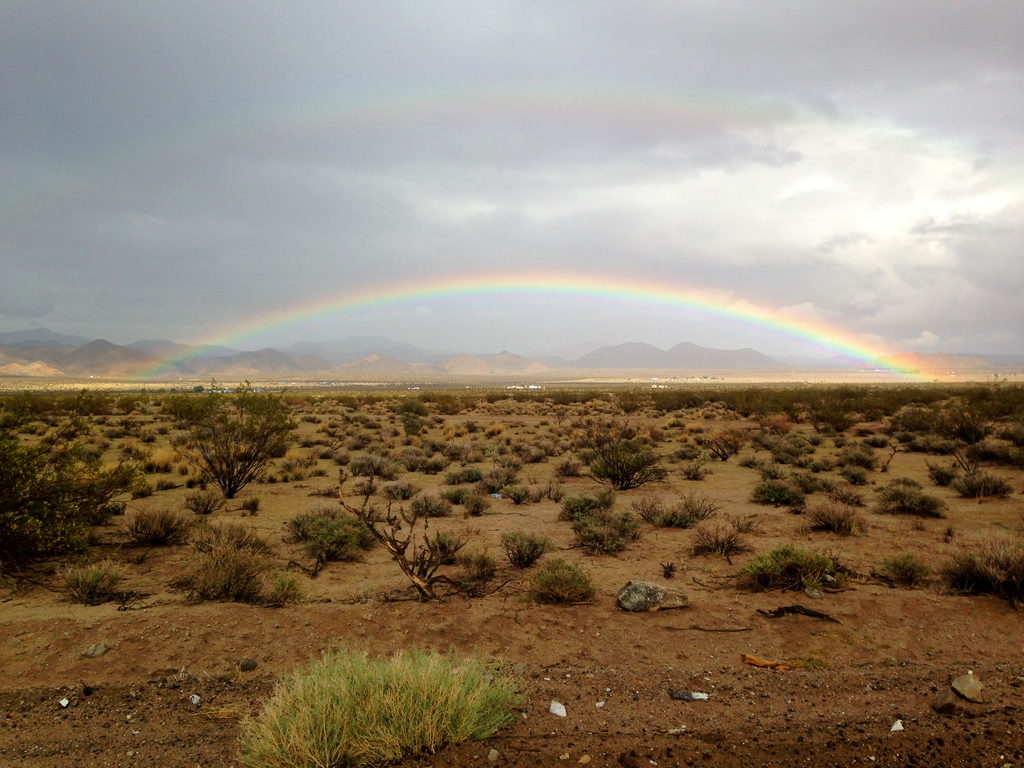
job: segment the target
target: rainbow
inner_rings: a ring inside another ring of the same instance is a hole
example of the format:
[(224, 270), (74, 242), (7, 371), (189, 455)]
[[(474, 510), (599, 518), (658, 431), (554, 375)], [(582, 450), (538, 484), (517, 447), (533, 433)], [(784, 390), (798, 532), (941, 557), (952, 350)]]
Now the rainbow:
[[(444, 276), (415, 282), (383, 285), (328, 295), (307, 303), (282, 308), (247, 319), (193, 343), (197, 346), (212, 345), (234, 346), (258, 335), (324, 317), (418, 301), (469, 296), (503, 296), (510, 295), (588, 297), (680, 308), (738, 321), (823, 347), (909, 379), (922, 378), (922, 372), (904, 362), (891, 350), (875, 342), (815, 320), (801, 319), (727, 295), (706, 290), (606, 276), (572, 274), (552, 272), (518, 272), (467, 276)], [(197, 351), (138, 370), (134, 378), (147, 379), (169, 373), (174, 367), (197, 357)]]

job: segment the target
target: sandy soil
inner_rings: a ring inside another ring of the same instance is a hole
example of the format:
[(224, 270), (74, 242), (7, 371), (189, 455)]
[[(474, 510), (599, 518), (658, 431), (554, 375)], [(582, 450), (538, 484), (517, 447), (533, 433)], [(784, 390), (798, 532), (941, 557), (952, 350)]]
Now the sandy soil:
[[(752, 551), (726, 559), (689, 556), (694, 531), (644, 527), (640, 540), (618, 555), (590, 556), (575, 548), (573, 535), (552, 501), (517, 506), (502, 498), (482, 517), (451, 516), (431, 524), (468, 535), (500, 555), (500, 533), (519, 528), (546, 533), (566, 557), (587, 567), (599, 591), (587, 605), (539, 606), (525, 598), (531, 572), (501, 571), (502, 589), (484, 598), (453, 597), (434, 603), (416, 602), (382, 548), (371, 550), (359, 562), (330, 564), (314, 579), (302, 576), (307, 602), (285, 608), (193, 602), (170, 585), (188, 564), (188, 547), (140, 548), (123, 546), (120, 517), (99, 531), (90, 559), (110, 558), (127, 570), (126, 587), (142, 594), (124, 605), (77, 606), (56, 592), (58, 563), (44, 563), (0, 593), (0, 766), (237, 766), (239, 721), (258, 710), (277, 679), (329, 647), (344, 645), (381, 653), (408, 647), (452, 648), (492, 658), (517, 680), (524, 698), (517, 723), (494, 738), (408, 759), (402, 765), (783, 766), (1024, 766), (1024, 615), (997, 598), (951, 595), (936, 581), (921, 589), (893, 589), (871, 575), (885, 558), (910, 551), (937, 570), (959, 552), (995, 535), (1021, 538), (1024, 528), (1024, 472), (1001, 469), (1018, 491), (1009, 498), (978, 503), (928, 484), (923, 454), (897, 453), (886, 474), (870, 473), (874, 485), (895, 477), (914, 477), (949, 504), (946, 519), (920, 521), (863, 510), (864, 535), (844, 538), (807, 530), (804, 517), (748, 501), (759, 474), (733, 460), (708, 464), (714, 473), (702, 482), (685, 481), (672, 461), (668, 480), (617, 495), (620, 508), (645, 495), (701, 491), (723, 504), (719, 516), (756, 515), (760, 530), (745, 537)], [(835, 552), (858, 576), (836, 594), (752, 593), (738, 588), (733, 575), (751, 556), (788, 542)], [(282, 524), (297, 513), (327, 503), (337, 466), (321, 458), (325, 475), (245, 489), (263, 500), (257, 517), (244, 516), (236, 502), (213, 518), (251, 525), (272, 543), (279, 564), (304, 560), (300, 545), (286, 539)], [(467, 419), (502, 426), (501, 439), (538, 440), (557, 430), (555, 419), (521, 409), (511, 414), (496, 408), (441, 418), (429, 434), (469, 440), (452, 432)], [(626, 614), (616, 606), (616, 591), (630, 579), (651, 580), (683, 589), (692, 601), (687, 609), (644, 614)], [(983, 703), (970, 703), (951, 694), (950, 681), (970, 669), (985, 684)], [(128, 511), (180, 506), (187, 489), (175, 487), (132, 502)], [(798, 615), (769, 618), (757, 612), (798, 603), (828, 614), (839, 623)], [(521, 482), (543, 484), (552, 478), (559, 456), (521, 469)], [(667, 433), (659, 450), (668, 455), (684, 429), (668, 427), (670, 416), (648, 417)], [(741, 663), (743, 653), (791, 663), (792, 670), (761, 669)], [(319, 422), (302, 422), (297, 436), (313, 439), (331, 415), (321, 408)], [(442, 474), (404, 476), (429, 491), (444, 488)], [(572, 478), (563, 487), (570, 494), (599, 489), (592, 479)], [(708, 701), (673, 701), (669, 691), (704, 691)], [(701, 421), (695, 412), (685, 422), (717, 428), (745, 423)], [(661, 574), (665, 561), (681, 567), (670, 581)], [(565, 719), (548, 712), (552, 700), (565, 704)], [(109, 649), (97, 658), (82, 654), (100, 642)], [(147, 428), (161, 424), (159, 413), (144, 417)], [(240, 659), (256, 661), (255, 670), (239, 671)], [(383, 411), (372, 415), (385, 425), (392, 417)]]

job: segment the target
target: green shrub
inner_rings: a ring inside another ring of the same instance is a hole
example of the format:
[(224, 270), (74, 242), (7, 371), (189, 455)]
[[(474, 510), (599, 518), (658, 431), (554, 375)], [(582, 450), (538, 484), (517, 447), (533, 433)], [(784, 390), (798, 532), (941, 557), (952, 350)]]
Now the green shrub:
[(282, 768), (377, 765), (417, 753), (433, 753), (448, 744), (489, 737), (513, 721), (519, 700), (512, 683), (476, 660), (419, 651), (401, 652), (388, 659), (369, 659), (365, 654), (335, 649), (278, 684), (262, 713), (242, 724), (240, 763), (251, 768)]
[(572, 527), (580, 546), (591, 554), (609, 554), (623, 550), (629, 543), (638, 540), (640, 523), (630, 511), (597, 510), (574, 521)]
[(304, 599), (303, 591), (295, 574), (279, 571), (274, 576), (267, 588), (267, 592), (264, 601), (267, 605), (276, 606), (298, 603)]
[(530, 492), (525, 486), (516, 484), (517, 485), (506, 486), (503, 490), (503, 494), (511, 500), (516, 505), (520, 505), (530, 498)]
[(333, 507), (324, 507), (313, 511), (301, 514), (291, 519), (286, 525), (288, 531), (295, 540), (303, 542), (306, 550), (310, 556), (323, 561), (350, 561), (358, 558), (362, 551), (372, 548), (376, 541), (366, 525), (349, 512)]
[(381, 493), (385, 498), (393, 501), (408, 500), (414, 497), (420, 490), (417, 486), (410, 482), (406, 481), (396, 481), (398, 482), (387, 483), (382, 486)]
[(388, 481), (397, 479), (402, 467), (394, 462), (380, 455), (366, 453), (358, 455), (349, 462), (348, 469), (353, 476), (377, 478)]
[(777, 506), (788, 506), (801, 509), (805, 502), (804, 495), (800, 490), (783, 481), (770, 480), (762, 483), (755, 488), (751, 496), (751, 502), (759, 504)]
[(110, 562), (103, 562), (88, 565), (68, 567), (61, 572), (60, 576), (67, 594), (72, 601), (88, 605), (97, 605), (117, 598), (119, 594), (117, 587), (124, 577), (123, 572)]
[(466, 540), (458, 537), (454, 533), (440, 531), (426, 539), (426, 546), (429, 551), (435, 554), (438, 563), (442, 565), (450, 565), (456, 562), (458, 554), (466, 544)]
[(489, 498), (477, 493), (470, 493), (464, 497), (463, 504), (467, 514), (474, 516), (480, 516), (490, 508), (491, 502)]
[(925, 584), (931, 573), (931, 569), (926, 565), (920, 562), (914, 555), (906, 554), (883, 561), (882, 571), (897, 585), (907, 587), (917, 587)]
[(270, 566), (265, 554), (252, 548), (237, 548), (221, 542), (215, 542), (205, 548), (196, 547), (188, 572), (176, 583), (197, 599), (215, 601), (254, 603), (264, 603), (266, 587), (264, 577)]
[(131, 544), (142, 546), (158, 546), (184, 544), (193, 525), (193, 520), (183, 514), (169, 509), (161, 510), (142, 510), (127, 520), (123, 534)]
[(456, 559), (462, 570), (462, 574), (459, 580), (461, 587), (471, 594), (478, 595), (485, 589), (487, 584), (496, 577), (498, 565), (496, 559), (485, 550), (481, 549), (461, 552)]
[(917, 483), (903, 478), (877, 489), (878, 502), (876, 507), (881, 514), (904, 514), (925, 517), (932, 517), (939, 518), (944, 517), (943, 510), (946, 504), (940, 499), (923, 492)]
[(535, 602), (550, 604), (580, 603), (590, 601), (594, 596), (596, 591), (590, 578), (583, 569), (560, 558), (556, 558), (547, 561), (536, 570), (529, 592), (529, 598)]
[(415, 514), (421, 517), (431, 518), (444, 517), (450, 515), (452, 511), (452, 504), (443, 498), (427, 494), (424, 494), (413, 499), (410, 505), (411, 511)]
[(610, 510), (614, 503), (615, 497), (614, 492), (609, 489), (605, 489), (592, 496), (568, 496), (564, 498), (558, 520), (573, 521), (587, 516), (597, 511)]
[(958, 472), (955, 467), (947, 465), (932, 464), (931, 462), (926, 462), (929, 476), (934, 484), (941, 487), (949, 486), (957, 476)]
[(867, 471), (860, 467), (852, 466), (847, 466), (842, 469), (839, 474), (851, 485), (856, 486), (862, 486), (868, 484)]
[(502, 534), (502, 545), (510, 564), (517, 568), (527, 568), (552, 548), (551, 542), (547, 537), (523, 531), (515, 531)]
[(1013, 487), (1006, 479), (980, 470), (976, 469), (954, 479), (952, 485), (963, 498), (1003, 498), (1013, 493)]
[(847, 572), (832, 556), (794, 546), (787, 545), (758, 556), (749, 562), (739, 571), (739, 584), (753, 591), (818, 589), (827, 586), (843, 586)]
[(957, 553), (952, 564), (943, 571), (944, 579), (951, 588), (970, 594), (993, 594), (1008, 600), (1014, 606), (1024, 601), (1024, 545), (1011, 540), (999, 539), (982, 543), (977, 552)]

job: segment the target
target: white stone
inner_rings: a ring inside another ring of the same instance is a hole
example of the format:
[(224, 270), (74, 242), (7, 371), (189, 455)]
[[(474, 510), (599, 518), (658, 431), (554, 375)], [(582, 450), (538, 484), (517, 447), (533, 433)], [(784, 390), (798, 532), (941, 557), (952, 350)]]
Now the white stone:
[(560, 717), (566, 717), (567, 713), (565, 707), (562, 703), (553, 700), (550, 705), (549, 710), (550, 713)]

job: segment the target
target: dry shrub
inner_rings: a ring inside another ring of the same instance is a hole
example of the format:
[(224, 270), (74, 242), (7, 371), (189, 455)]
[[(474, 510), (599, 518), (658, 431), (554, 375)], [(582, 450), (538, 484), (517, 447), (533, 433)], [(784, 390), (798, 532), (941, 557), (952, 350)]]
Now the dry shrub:
[(843, 586), (848, 572), (830, 555), (787, 545), (758, 556), (745, 565), (739, 573), (739, 585), (754, 591), (785, 590), (819, 589), (826, 586)]
[(828, 501), (810, 508), (807, 514), (810, 528), (815, 531), (825, 531), (835, 533), (841, 536), (848, 536), (860, 533), (863, 529), (863, 525), (855, 507), (837, 501)]
[(926, 565), (922, 563), (914, 556), (910, 554), (905, 554), (883, 561), (882, 568), (883, 572), (895, 585), (914, 588), (923, 585), (931, 574), (931, 569)]
[(420, 752), (433, 753), (448, 744), (489, 737), (513, 720), (519, 699), (511, 682), (476, 660), (419, 651), (401, 652), (388, 659), (371, 659), (362, 653), (335, 649), (281, 682), (259, 716), (243, 722), (241, 764), (253, 768), (295, 768), (299, 766), (354, 766), (377, 765)]
[(529, 594), (530, 599), (536, 602), (548, 604), (566, 604), (586, 602), (593, 598), (596, 591), (590, 577), (580, 566), (569, 563), (560, 557), (547, 561), (536, 570)]
[(694, 542), (691, 548), (691, 553), (695, 556), (714, 554), (728, 558), (735, 554), (746, 551), (749, 549), (741, 539), (738, 531), (732, 526), (728, 527), (718, 525), (714, 526), (700, 526), (694, 530)]
[(981, 544), (977, 551), (957, 554), (952, 565), (944, 569), (943, 575), (950, 588), (969, 594), (994, 594), (1006, 599), (1015, 606), (1024, 600), (1024, 544), (1007, 539), (996, 539)]
[(357, 559), (363, 551), (371, 549), (376, 542), (368, 527), (352, 514), (337, 507), (325, 506), (316, 510), (298, 515), (286, 523), (287, 530), (295, 540), (303, 542), (308, 555), (323, 561), (349, 561)]
[(197, 490), (186, 495), (184, 505), (186, 509), (198, 515), (209, 515), (223, 507), (226, 503), (226, 501), (221, 493), (213, 490)]
[(502, 545), (510, 564), (517, 568), (525, 568), (531, 565), (552, 548), (550, 540), (544, 536), (523, 531), (506, 532), (502, 536)]
[(75, 602), (90, 605), (97, 605), (117, 598), (119, 594), (117, 587), (124, 577), (123, 572), (110, 562), (106, 561), (89, 565), (68, 567), (61, 572), (60, 576), (69, 599)]
[(167, 509), (161, 510), (145, 510), (137, 513), (127, 521), (124, 531), (125, 536), (131, 544), (141, 546), (158, 546), (184, 544), (187, 539), (194, 522), (182, 513)]

